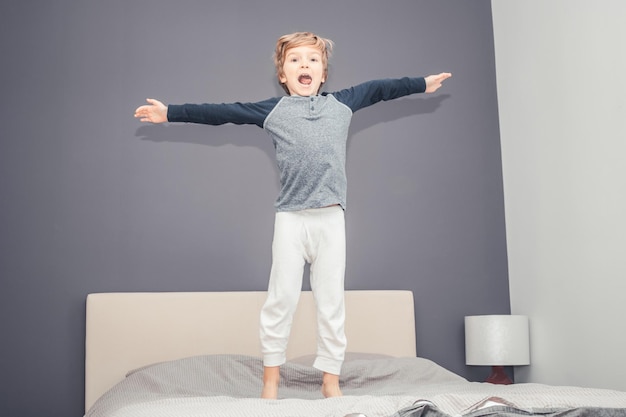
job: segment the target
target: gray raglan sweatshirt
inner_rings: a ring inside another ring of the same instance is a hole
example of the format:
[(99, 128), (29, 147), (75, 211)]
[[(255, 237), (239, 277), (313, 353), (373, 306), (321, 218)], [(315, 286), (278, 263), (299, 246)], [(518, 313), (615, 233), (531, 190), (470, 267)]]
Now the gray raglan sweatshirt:
[(408, 78), (375, 80), (333, 93), (325, 93), (309, 97), (295, 96), (277, 97), (254, 103), (188, 104), (168, 106), (167, 121), (219, 125), (227, 123), (242, 124), (254, 124), (266, 130), (273, 139), (280, 176), (281, 189), (275, 205), (277, 211), (291, 211), (322, 207), (337, 204), (346, 209), (347, 182), (345, 166), (347, 137), (352, 114), (358, 110), (381, 101), (394, 99), (411, 94), (424, 92), (426, 87), (424, 78)]

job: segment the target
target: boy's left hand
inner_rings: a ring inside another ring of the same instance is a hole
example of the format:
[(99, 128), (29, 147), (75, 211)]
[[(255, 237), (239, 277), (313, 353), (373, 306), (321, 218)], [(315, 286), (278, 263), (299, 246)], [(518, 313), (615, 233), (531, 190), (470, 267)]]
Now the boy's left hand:
[(441, 73), (436, 75), (432, 75), (425, 77), (426, 84), (426, 88), (425, 93), (433, 93), (441, 87), (443, 81), (451, 77), (453, 75), (450, 73)]

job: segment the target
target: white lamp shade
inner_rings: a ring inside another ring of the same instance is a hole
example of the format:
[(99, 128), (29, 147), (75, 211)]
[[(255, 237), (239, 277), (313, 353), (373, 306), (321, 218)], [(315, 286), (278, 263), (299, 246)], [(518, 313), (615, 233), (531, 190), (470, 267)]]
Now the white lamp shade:
[(466, 365), (499, 366), (530, 365), (529, 344), (529, 326), (527, 317), (518, 315), (484, 315), (480, 316), (465, 316), (465, 335)]

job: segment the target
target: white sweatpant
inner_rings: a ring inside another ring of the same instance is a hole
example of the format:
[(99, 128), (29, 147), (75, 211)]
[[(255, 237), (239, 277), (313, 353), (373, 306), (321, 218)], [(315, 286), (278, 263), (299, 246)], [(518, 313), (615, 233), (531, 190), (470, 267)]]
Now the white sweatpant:
[(344, 358), (347, 343), (344, 328), (345, 315), (344, 294), (344, 280), (346, 256), (345, 222), (343, 209), (338, 205), (324, 208), (276, 213), (272, 248), (273, 260), (268, 289), (268, 295), (261, 312), (260, 323), (260, 335), (264, 366), (280, 366), (286, 362), (286, 350), (294, 313), (297, 306), (301, 290), (305, 262), (311, 263), (310, 276), (311, 286), (317, 309), (318, 332), (317, 337), (317, 352), (314, 367), (324, 372), (339, 375)]

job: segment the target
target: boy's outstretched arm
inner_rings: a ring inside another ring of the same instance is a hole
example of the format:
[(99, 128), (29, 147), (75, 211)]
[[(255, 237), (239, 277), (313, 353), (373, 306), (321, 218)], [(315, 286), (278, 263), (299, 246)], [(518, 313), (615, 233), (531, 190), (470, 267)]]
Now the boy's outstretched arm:
[(430, 93), (434, 92), (441, 87), (443, 81), (451, 77), (453, 75), (450, 73), (441, 73), (436, 75), (432, 75), (425, 77), (426, 84), (426, 88), (425, 92)]
[(148, 105), (144, 105), (137, 108), (134, 115), (135, 118), (139, 118), (141, 122), (162, 123), (167, 122), (167, 107), (161, 102), (157, 100), (153, 99), (147, 99)]

